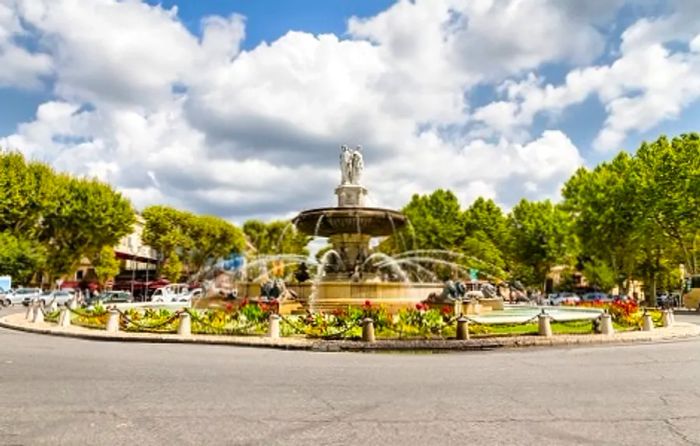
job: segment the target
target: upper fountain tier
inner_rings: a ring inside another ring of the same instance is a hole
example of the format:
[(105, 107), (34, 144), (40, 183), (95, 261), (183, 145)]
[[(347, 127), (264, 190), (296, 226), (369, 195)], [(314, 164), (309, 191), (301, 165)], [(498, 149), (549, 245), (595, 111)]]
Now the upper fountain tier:
[(369, 207), (365, 206), (367, 191), (360, 182), (364, 166), (362, 154), (360, 145), (354, 151), (343, 145), (341, 149), (340, 159), (341, 183), (335, 190), (338, 200), (338, 207), (333, 207), (305, 210), (293, 219), (295, 226), (304, 234), (328, 237), (340, 234), (360, 234), (368, 236), (386, 236), (391, 235), (406, 224), (406, 217), (398, 211), (388, 209)]

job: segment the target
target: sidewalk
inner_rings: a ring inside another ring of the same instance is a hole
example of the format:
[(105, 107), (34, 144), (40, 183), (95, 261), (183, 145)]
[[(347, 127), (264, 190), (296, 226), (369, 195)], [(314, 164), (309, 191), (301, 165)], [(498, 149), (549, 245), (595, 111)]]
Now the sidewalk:
[(102, 341), (119, 342), (180, 343), (272, 348), (290, 350), (333, 351), (430, 350), (434, 351), (463, 350), (483, 350), (499, 348), (613, 344), (675, 340), (700, 336), (700, 325), (677, 322), (672, 327), (658, 328), (650, 332), (637, 331), (616, 333), (609, 336), (597, 334), (575, 335), (556, 335), (551, 337), (529, 336), (493, 337), (474, 338), (466, 341), (448, 340), (378, 340), (374, 343), (366, 343), (359, 341), (309, 339), (297, 336), (275, 339), (259, 336), (237, 336), (203, 335), (180, 336), (176, 334), (160, 334), (127, 332), (109, 333), (103, 330), (91, 329), (73, 325), (67, 328), (62, 328), (52, 323), (33, 323), (26, 320), (23, 312), (0, 317), (0, 327), (33, 333)]

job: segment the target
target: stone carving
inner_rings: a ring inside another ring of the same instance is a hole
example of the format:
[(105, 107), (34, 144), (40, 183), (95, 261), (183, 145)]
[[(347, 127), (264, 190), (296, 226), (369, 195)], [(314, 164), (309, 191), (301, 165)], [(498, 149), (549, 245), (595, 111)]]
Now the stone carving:
[(341, 148), (340, 158), (341, 180), (341, 185), (351, 184), (352, 185), (358, 185), (360, 184), (362, 172), (364, 168), (363, 156), (361, 152), (362, 147), (358, 145), (354, 150), (350, 149), (347, 145), (342, 145)]
[(341, 148), (340, 159), (341, 181), (341, 185), (348, 184), (351, 182), (352, 170), (352, 152), (347, 145), (342, 145)]

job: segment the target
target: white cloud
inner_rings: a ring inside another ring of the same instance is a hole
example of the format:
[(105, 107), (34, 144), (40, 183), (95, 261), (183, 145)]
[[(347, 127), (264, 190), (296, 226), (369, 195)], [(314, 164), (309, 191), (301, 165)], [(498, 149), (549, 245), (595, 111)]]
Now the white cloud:
[[(488, 104), (476, 110), (473, 115), (474, 119), (505, 135), (521, 133), (531, 125), (535, 116), (540, 112), (557, 113), (595, 94), (604, 105), (608, 114), (603, 127), (594, 142), (594, 148), (604, 151), (621, 149), (620, 145), (630, 132), (648, 130), (664, 120), (678, 117), (682, 110), (700, 97), (700, 53), (696, 48), (696, 41), (700, 35), (700, 23), (697, 19), (700, 9), (698, 2), (679, 2), (679, 10), (659, 18), (653, 19), (641, 18), (622, 33), (621, 53), (611, 64), (572, 69), (561, 86), (543, 85), (543, 79), (531, 73), (522, 81), (507, 80), (499, 88), (506, 100)], [(688, 51), (673, 51), (667, 47), (669, 43), (688, 43)]]
[[(337, 180), (337, 146), (342, 143), (365, 145), (367, 161), (366, 182), (377, 205), (402, 206), (413, 193), (429, 192), (438, 187), (453, 188), (465, 205), (481, 194), (509, 206), (521, 198), (557, 198), (560, 186), (583, 161), (576, 146), (561, 130), (534, 133), (530, 127), (537, 113), (556, 113), (596, 93), (610, 112), (598, 142), (601, 147), (614, 147), (628, 132), (676, 115), (692, 99), (696, 88), (698, 37), (689, 44), (690, 51), (671, 52), (654, 38), (654, 29), (663, 28), (664, 38), (691, 42), (693, 23), (662, 25), (662, 20), (639, 22), (626, 30), (620, 55), (613, 63), (585, 67), (602, 54), (606, 43), (602, 30), (617, 10), (620, 2), (403, 0), (375, 17), (349, 19), (347, 37), (291, 31), (269, 43), (241, 51), (246, 19), (237, 15), (204, 18), (201, 38), (189, 32), (180, 21), (176, 11), (135, 1), (16, 0), (8, 8), (6, 34), (24, 32), (19, 23), (29, 24), (51, 71), (34, 70), (33, 84), (52, 72), (54, 99), (40, 106), (35, 118), (1, 141), (60, 168), (107, 179), (141, 206), (160, 202), (239, 219), (249, 216), (286, 216), (304, 207), (331, 205)], [(498, 83), (501, 99), (472, 110), (466, 99), (472, 86)], [(547, 62), (573, 67), (562, 85), (547, 85), (537, 70)], [(0, 32), (0, 44), (13, 41)]]

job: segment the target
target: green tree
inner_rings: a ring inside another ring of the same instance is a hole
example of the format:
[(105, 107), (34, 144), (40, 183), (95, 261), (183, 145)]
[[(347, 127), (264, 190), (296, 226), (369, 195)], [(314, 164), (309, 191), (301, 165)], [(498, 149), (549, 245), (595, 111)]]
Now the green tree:
[(592, 259), (584, 264), (583, 271), (584, 276), (592, 286), (605, 292), (610, 291), (617, 283), (617, 277), (614, 270), (605, 262)]
[(161, 275), (165, 278), (171, 282), (178, 282), (182, 276), (183, 266), (182, 261), (181, 263), (180, 258), (176, 252), (172, 251), (172, 252), (167, 253), (165, 262), (162, 264), (161, 271)]
[(562, 206), (575, 216), (574, 227), (580, 241), (581, 255), (584, 260), (591, 259), (588, 264), (595, 260), (598, 267), (610, 269), (616, 283), (622, 288), (625, 280), (629, 281), (634, 276), (640, 239), (644, 237), (642, 207), (637, 199), (632, 199), (639, 196), (638, 184), (635, 179), (636, 164), (634, 159), (625, 152), (621, 152), (610, 162), (601, 164), (591, 171), (584, 168), (579, 169), (565, 185), (562, 194), (566, 198)]
[(102, 287), (107, 280), (114, 278), (120, 271), (120, 262), (116, 257), (114, 249), (109, 245), (103, 247), (97, 255), (93, 258), (92, 263), (99, 283)]
[(8, 275), (12, 277), (15, 282), (23, 284), (30, 283), (35, 273), (42, 268), (45, 261), (45, 249), (37, 242), (18, 238), (8, 232), (0, 232), (0, 275)]
[(572, 262), (576, 252), (576, 241), (572, 228), (572, 220), (569, 214), (560, 207), (554, 205), (548, 200), (537, 202), (532, 202), (522, 199), (513, 209), (509, 217), (509, 221), (512, 237), (512, 252), (514, 259), (517, 263), (514, 267), (514, 274), (516, 278), (531, 286), (543, 286), (547, 275), (553, 266), (560, 264), (568, 264)]
[(289, 221), (281, 220), (266, 223), (259, 220), (247, 220), (243, 226), (243, 231), (247, 239), (254, 248), (257, 255), (276, 254), (297, 254), (306, 256), (310, 254), (307, 247), (312, 238), (296, 231)]
[(465, 238), (460, 249), (467, 257), (468, 266), (477, 268), (481, 271), (504, 278), (507, 265), (506, 255), (510, 241), (510, 234), (507, 219), (498, 205), (492, 200), (479, 197), (464, 213), (463, 217)]
[(682, 261), (691, 274), (699, 271), (697, 257), (698, 247), (697, 243), (700, 233), (700, 135), (695, 132), (679, 136), (670, 141), (664, 135), (652, 143), (643, 143), (636, 153), (637, 166), (635, 179), (640, 191), (636, 199), (645, 211), (645, 216), (654, 222), (655, 227), (673, 244), (678, 248)]
[(185, 231), (191, 242), (188, 252), (188, 258), (190, 265), (191, 273), (198, 273), (209, 264), (234, 252), (243, 252), (245, 245), (245, 236), (239, 228), (221, 218), (213, 216), (198, 216), (188, 219), (188, 225)]
[(58, 174), (46, 164), (28, 161), (18, 152), (0, 153), (0, 231), (6, 232), (20, 239), (40, 244), (46, 252), (42, 268), (47, 280), (52, 281), (60, 276), (72, 272), (82, 257), (94, 257), (104, 245), (114, 245), (131, 230), (134, 220), (134, 214), (130, 202), (109, 186), (96, 180), (74, 178), (64, 174)]

